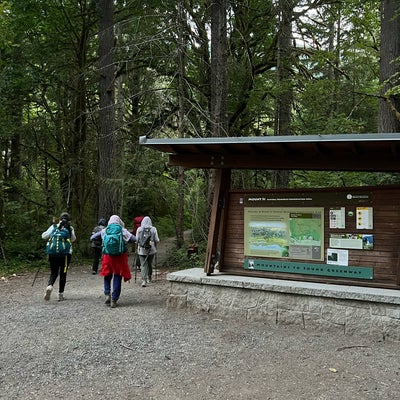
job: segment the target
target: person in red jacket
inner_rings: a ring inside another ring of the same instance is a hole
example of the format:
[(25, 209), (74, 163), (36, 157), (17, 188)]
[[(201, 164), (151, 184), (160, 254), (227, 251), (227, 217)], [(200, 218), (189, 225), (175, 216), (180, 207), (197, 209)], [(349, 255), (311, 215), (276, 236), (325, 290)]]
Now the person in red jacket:
[[(124, 223), (118, 215), (112, 215), (109, 220), (106, 227), (100, 231), (93, 234), (90, 238), (90, 240), (95, 240), (96, 238), (101, 237), (103, 244), (103, 254), (101, 264), (100, 276), (104, 277), (104, 293), (106, 297), (105, 304), (111, 305), (111, 308), (116, 308), (121, 292), (121, 287), (122, 279), (126, 282), (131, 279), (131, 274), (128, 262), (128, 253), (127, 242), (136, 242), (136, 237), (129, 232), (125, 227)], [(119, 225), (121, 230), (122, 237), (124, 244), (123, 252), (121, 254), (113, 255), (107, 253), (107, 246), (105, 240), (108, 229), (115, 225)]]

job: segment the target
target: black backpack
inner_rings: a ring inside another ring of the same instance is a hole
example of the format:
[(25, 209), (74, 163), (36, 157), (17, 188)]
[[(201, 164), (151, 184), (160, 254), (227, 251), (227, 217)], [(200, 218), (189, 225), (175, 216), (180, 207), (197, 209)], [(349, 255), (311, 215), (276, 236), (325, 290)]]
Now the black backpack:
[[(99, 236), (93, 240), (92, 241), (95, 247), (102, 247), (102, 240), (101, 235)], [(104, 228), (101, 226), (96, 226), (93, 230), (92, 234), (96, 233), (102, 230)]]

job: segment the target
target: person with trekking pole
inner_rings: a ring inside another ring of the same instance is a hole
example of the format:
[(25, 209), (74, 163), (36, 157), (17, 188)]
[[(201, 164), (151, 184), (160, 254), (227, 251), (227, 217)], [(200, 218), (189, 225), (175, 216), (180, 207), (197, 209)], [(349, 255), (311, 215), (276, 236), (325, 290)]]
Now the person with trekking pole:
[(157, 230), (152, 224), (151, 218), (149, 216), (145, 216), (142, 221), (141, 224), (136, 233), (138, 247), (137, 251), (140, 259), (142, 282), (141, 286), (146, 287), (152, 278), (153, 267), (153, 263), (157, 249), (157, 245), (160, 241)]
[(58, 224), (54, 223), (44, 232), (42, 234), (42, 239), (47, 239), (46, 250), (50, 266), (50, 275), (47, 288), (44, 296), (44, 300), (49, 301), (56, 280), (59, 276), (59, 286), (58, 301), (64, 300), (64, 291), (66, 283), (67, 272), (72, 256), (72, 247), (71, 243), (75, 241), (76, 237), (74, 229), (70, 223), (71, 217), (67, 212), (63, 212), (60, 216)]

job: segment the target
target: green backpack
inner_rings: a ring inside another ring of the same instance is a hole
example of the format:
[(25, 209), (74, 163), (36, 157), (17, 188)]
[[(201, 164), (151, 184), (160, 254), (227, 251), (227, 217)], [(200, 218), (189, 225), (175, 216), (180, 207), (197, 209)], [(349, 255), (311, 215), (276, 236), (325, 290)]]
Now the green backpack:
[(113, 256), (120, 255), (127, 251), (127, 247), (124, 242), (123, 238), (122, 227), (118, 224), (111, 224), (107, 226), (105, 231), (105, 235), (103, 239), (103, 249), (102, 247), (103, 254), (111, 255)]
[(56, 257), (64, 257), (70, 253), (71, 248), (70, 233), (68, 229), (64, 228), (59, 229), (58, 227), (55, 227), (53, 231), (50, 235), (49, 239), (46, 245), (46, 253), (51, 256)]

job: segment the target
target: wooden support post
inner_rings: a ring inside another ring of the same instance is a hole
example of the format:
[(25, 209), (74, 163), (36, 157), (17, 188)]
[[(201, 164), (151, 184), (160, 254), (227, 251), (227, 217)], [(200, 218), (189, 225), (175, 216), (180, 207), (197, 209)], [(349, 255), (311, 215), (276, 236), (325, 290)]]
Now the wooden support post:
[(217, 259), (219, 241), (220, 241), (223, 230), (223, 211), (225, 207), (225, 203), (230, 186), (231, 170), (229, 169), (217, 169), (216, 172), (215, 186), (212, 207), (211, 213), (207, 247), (204, 271), (207, 275), (209, 275), (214, 272), (214, 267), (217, 261), (223, 261)]

